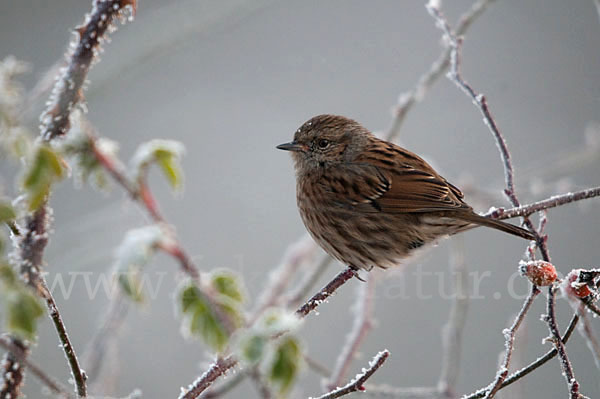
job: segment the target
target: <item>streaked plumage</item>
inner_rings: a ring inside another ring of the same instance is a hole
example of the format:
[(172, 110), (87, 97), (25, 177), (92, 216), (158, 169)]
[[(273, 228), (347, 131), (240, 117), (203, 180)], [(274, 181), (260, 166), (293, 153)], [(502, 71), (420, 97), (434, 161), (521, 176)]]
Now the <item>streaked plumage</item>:
[(306, 122), (296, 131), (293, 142), (281, 145), (276, 148), (292, 151), (297, 178), (297, 202), (302, 220), (315, 241), (327, 252), (340, 261), (355, 268), (370, 269), (374, 266), (386, 268), (397, 264), (413, 250), (431, 242), (442, 236), (454, 234), (482, 224), (530, 240), (535, 238), (530, 232), (519, 227), (477, 215), (464, 201), (462, 192), (447, 181), (420, 157), (394, 144), (377, 138), (357, 122), (341, 116), (319, 115)]

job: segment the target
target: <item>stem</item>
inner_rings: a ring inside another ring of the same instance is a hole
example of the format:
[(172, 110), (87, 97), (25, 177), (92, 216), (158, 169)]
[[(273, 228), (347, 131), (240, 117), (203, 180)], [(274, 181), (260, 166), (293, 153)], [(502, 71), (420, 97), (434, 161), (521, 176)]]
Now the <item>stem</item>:
[(510, 328), (507, 330), (503, 331), (505, 338), (505, 345), (506, 349), (503, 362), (496, 375), (495, 381), (489, 386), (487, 395), (484, 397), (487, 399), (492, 399), (500, 389), (508, 374), (508, 370), (514, 346), (515, 335), (525, 316), (529, 310), (535, 298), (540, 294), (540, 290), (535, 285), (531, 285), (530, 291), (524, 302), (522, 307)]
[(365, 370), (362, 374), (357, 375), (353, 380), (343, 387), (331, 391), (315, 399), (331, 399), (338, 398), (353, 392), (362, 392), (366, 390), (364, 386), (366, 382), (383, 364), (386, 361), (390, 354), (389, 350), (385, 350), (378, 353), (369, 364), (369, 368)]
[[(501, 386), (502, 389), (521, 379), (546, 363), (557, 355), (557, 349), (554, 348), (527, 366), (513, 373), (505, 379)], [(571, 336), (579, 319), (578, 315), (574, 314), (561, 340), (565, 345)], [(462, 399), (477, 399), (485, 397), (488, 391), (487, 387), (479, 390), (469, 395), (463, 396)]]

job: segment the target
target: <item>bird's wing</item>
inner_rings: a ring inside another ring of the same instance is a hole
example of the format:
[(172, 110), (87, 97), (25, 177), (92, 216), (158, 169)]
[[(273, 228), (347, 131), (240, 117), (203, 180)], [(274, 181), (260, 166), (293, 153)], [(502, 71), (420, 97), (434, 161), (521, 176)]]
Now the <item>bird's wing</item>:
[(463, 200), (463, 195), (460, 190), (448, 182), (425, 163), (423, 168), (418, 168), (408, 165), (390, 167), (386, 164), (378, 165), (371, 163), (355, 163), (345, 165), (335, 179), (330, 177), (321, 181), (321, 187), (328, 192), (329, 198), (344, 207), (350, 207), (356, 211), (371, 213), (377, 212), (394, 213), (416, 213), (436, 211), (467, 210), (471, 209)]

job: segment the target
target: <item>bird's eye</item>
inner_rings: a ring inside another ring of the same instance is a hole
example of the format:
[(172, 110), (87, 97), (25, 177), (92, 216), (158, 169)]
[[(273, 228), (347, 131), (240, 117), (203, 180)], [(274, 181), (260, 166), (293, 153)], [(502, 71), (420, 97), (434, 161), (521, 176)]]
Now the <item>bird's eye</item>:
[(328, 147), (330, 143), (328, 140), (324, 139), (319, 139), (321, 140), (318, 140), (317, 144), (319, 148), (323, 149)]

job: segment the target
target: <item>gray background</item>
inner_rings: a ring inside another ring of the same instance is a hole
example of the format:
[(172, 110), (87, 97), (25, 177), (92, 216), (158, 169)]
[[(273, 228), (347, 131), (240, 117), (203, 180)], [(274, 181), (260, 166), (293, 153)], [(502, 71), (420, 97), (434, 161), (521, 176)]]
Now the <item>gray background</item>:
[[(188, 148), (184, 163), (187, 182), (184, 194), (174, 198), (160, 176), (152, 181), (166, 216), (175, 225), (184, 244), (203, 270), (227, 266), (243, 273), (251, 299), (255, 297), (287, 246), (305, 232), (296, 211), (292, 165), (287, 155), (274, 150), (275, 145), (289, 140), (297, 127), (315, 113), (338, 113), (353, 117), (375, 131), (384, 131), (390, 121), (390, 108), (440, 53), (440, 32), (418, 1), (179, 1), (142, 0), (135, 22), (119, 29), (89, 77), (89, 117), (101, 134), (120, 142), (122, 159), (128, 159), (139, 142), (158, 137), (180, 140)], [(599, 158), (584, 133), (600, 116), (600, 24), (592, 1), (506, 1), (496, 2), (469, 30), (464, 47), (464, 74), (477, 90), (485, 93), (512, 152), (522, 201), (530, 201), (563, 191), (598, 185)], [(440, 332), (451, 302), (442, 295), (449, 287), (448, 256), (451, 242), (445, 241), (401, 272), (389, 272), (377, 292), (377, 328), (369, 335), (350, 373), (358, 371), (375, 352), (387, 347), (393, 355), (371, 381), (401, 386), (436, 385), (440, 366)], [(124, 395), (139, 386), (147, 398), (174, 397), (203, 370), (210, 358), (201, 343), (181, 338), (172, 300), (177, 264), (160, 254), (147, 269), (151, 277), (167, 271), (157, 297), (140, 310), (131, 311), (119, 341), (120, 363), (110, 367), (119, 377), (114, 394)], [(502, 168), (493, 140), (470, 101), (444, 77), (409, 115), (402, 131), (402, 145), (428, 158), (449, 180), (491, 192), (496, 196), (478, 203), (483, 208), (508, 205), (499, 195), (502, 185)], [(512, 290), (522, 296), (527, 290), (527, 282), (513, 277), (524, 243), (489, 230), (464, 233), (467, 264), (480, 275), (489, 272), (478, 287), (481, 297), (470, 302), (459, 394), (468, 393), (487, 384), (493, 377), (503, 339), (501, 332), (522, 302), (509, 296)], [(144, 224), (144, 215), (116, 189), (108, 196), (63, 182), (52, 198), (56, 221), (47, 256), (50, 277), (89, 274), (93, 282), (112, 264), (112, 253), (128, 229)], [(78, 0), (3, 0), (0, 4), (0, 58), (11, 54), (32, 64), (33, 72), (24, 78), (28, 88), (63, 54), (72, 27), (80, 23), (91, 2)], [(549, 214), (550, 250), (557, 268), (564, 273), (575, 267), (598, 266), (599, 205), (594, 201), (553, 210)], [(306, 322), (300, 333), (310, 355), (331, 368), (351, 322), (350, 309), (358, 282), (353, 280)], [(81, 278), (69, 298), (57, 296), (76, 348), (83, 351), (108, 300), (102, 293), (91, 299)], [(567, 391), (556, 360), (522, 382), (523, 397), (565, 397)], [(582, 339), (577, 334), (567, 346), (584, 394), (599, 397), (599, 373)], [(45, 320), (33, 358), (52, 374), (66, 380), (68, 371), (50, 323)], [(550, 348), (540, 342), (548, 333), (538, 316), (544, 312), (544, 299), (539, 297), (526, 322), (527, 337), (516, 347), (525, 363)], [(306, 369), (293, 397), (320, 394), (319, 377)], [(451, 1), (444, 8), (452, 23), (470, 5), (470, 1)], [(439, 273), (423, 289), (430, 299), (418, 294), (416, 273)], [(13, 190), (11, 166), (1, 163), (5, 191)], [(559, 300), (558, 310), (562, 327), (571, 315), (567, 301)], [(30, 375), (26, 391), (30, 397), (39, 397), (38, 383)], [(227, 397), (252, 397), (256, 391), (246, 385)], [(27, 122), (35, 130), (39, 104)], [(326, 272), (323, 283), (342, 266), (336, 265)], [(398, 287), (404, 287), (406, 296), (398, 299)]]

